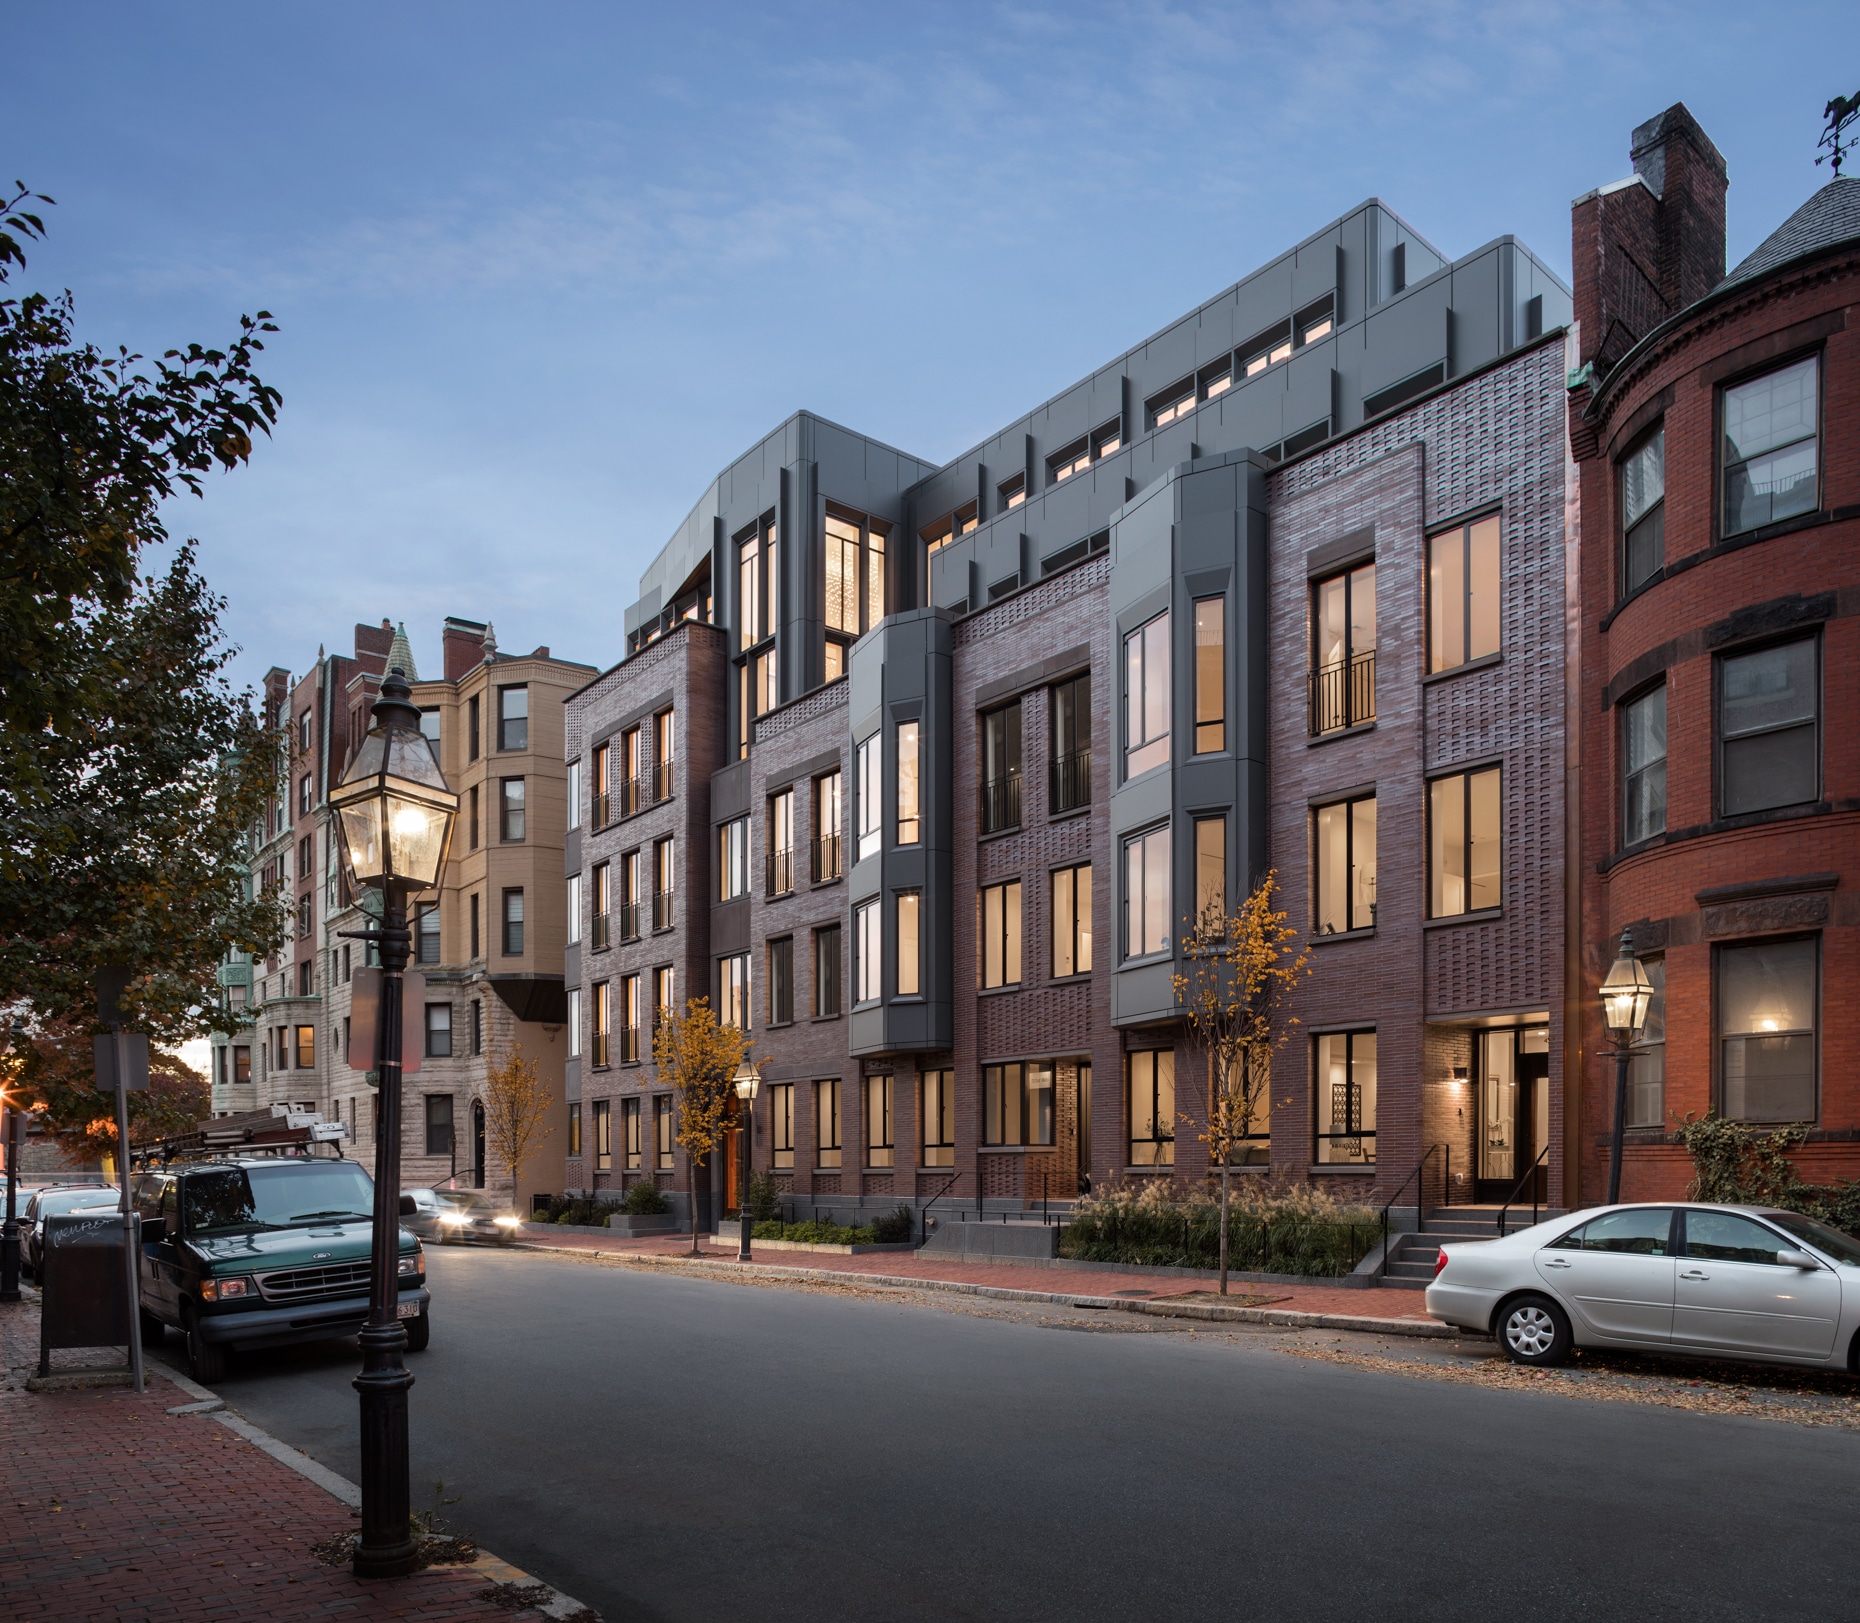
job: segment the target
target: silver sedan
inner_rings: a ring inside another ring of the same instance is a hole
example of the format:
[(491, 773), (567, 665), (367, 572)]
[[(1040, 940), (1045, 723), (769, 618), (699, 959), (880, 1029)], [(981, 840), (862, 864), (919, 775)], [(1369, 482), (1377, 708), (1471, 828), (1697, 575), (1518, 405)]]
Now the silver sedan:
[(1764, 1208), (1677, 1203), (1604, 1207), (1573, 1214), (1499, 1239), (1444, 1246), (1425, 1298), (1428, 1313), (1451, 1324), (1494, 1336), (1512, 1360), (1527, 1365), (1561, 1364), (1574, 1346), (1678, 1352), (1857, 1371), (1860, 1365), (1860, 1241), (1802, 1214)]

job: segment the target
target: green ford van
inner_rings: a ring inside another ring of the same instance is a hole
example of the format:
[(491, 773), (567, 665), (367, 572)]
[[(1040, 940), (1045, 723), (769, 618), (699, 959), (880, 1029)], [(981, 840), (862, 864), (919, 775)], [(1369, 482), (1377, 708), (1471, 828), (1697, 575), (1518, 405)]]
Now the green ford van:
[[(132, 1192), (143, 1223), (140, 1283), (142, 1333), (145, 1344), (157, 1345), (170, 1325), (183, 1333), (192, 1378), (210, 1386), (223, 1376), (232, 1351), (349, 1336), (362, 1329), (368, 1315), (373, 1182), (362, 1166), (352, 1160), (251, 1155), (224, 1157), (150, 1170), (137, 1176)], [(398, 1316), (404, 1321), (410, 1350), (422, 1351), (429, 1345), (430, 1324), (423, 1249), (417, 1236), (400, 1229)]]

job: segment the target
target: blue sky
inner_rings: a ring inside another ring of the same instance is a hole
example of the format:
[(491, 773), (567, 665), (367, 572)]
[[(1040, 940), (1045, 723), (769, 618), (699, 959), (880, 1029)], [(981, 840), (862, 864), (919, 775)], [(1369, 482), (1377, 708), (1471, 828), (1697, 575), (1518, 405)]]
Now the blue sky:
[(86, 337), (148, 350), (231, 334), (238, 312), (266, 306), (280, 321), (263, 371), (286, 397), (277, 436), (243, 469), (172, 511), (174, 533), (199, 536), (207, 575), (227, 597), (241, 680), (346, 646), (353, 620), (406, 619), (422, 668), (434, 668), (442, 615), (493, 619), (502, 645), (611, 664), (640, 570), (725, 462), (800, 406), (934, 460), (946, 459), (1369, 195), (1379, 195), (1452, 256), (1514, 232), (1568, 276), (1570, 198), (1627, 173), (1629, 128), (1684, 99), (1729, 159), (1731, 261), (1749, 250), (1828, 175), (1811, 164), (1825, 100), (1860, 88), (1860, 8), (1850, 4), (1345, 4), (604, 5), (40, 3), (11, 8), (0, 169), (59, 199), (23, 285), (72, 287)]

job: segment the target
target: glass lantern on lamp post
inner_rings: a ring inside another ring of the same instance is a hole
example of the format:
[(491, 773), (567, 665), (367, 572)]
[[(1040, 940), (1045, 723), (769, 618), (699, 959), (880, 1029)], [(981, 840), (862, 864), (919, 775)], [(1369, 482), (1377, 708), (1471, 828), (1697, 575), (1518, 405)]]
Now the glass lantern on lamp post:
[(1615, 1104), (1607, 1201), (1612, 1205), (1619, 1201), (1623, 1151), (1628, 1070), (1631, 1046), (1635, 1036), (1644, 1029), (1653, 993), (1652, 982), (1634, 952), (1631, 930), (1623, 929), (1618, 954), (1600, 988), (1605, 1023), (1616, 1039), (1616, 1071)]
[(751, 1230), (752, 1220), (749, 1208), (749, 1187), (752, 1167), (751, 1136), (753, 1128), (753, 1107), (759, 1086), (759, 1071), (747, 1057), (739, 1065), (733, 1079), (741, 1115), (739, 1155), (739, 1261), (751, 1261)]
[(410, 1524), (407, 1393), (414, 1381), (402, 1362), (407, 1334), (398, 1319), (403, 992), (412, 939), (406, 922), (409, 897), (438, 886), (459, 801), (447, 785), (403, 672), (394, 668), (384, 680), (372, 711), (374, 723), (329, 799), (341, 833), (342, 851), (356, 885), (377, 888), (382, 898), (381, 924), (361, 935), (378, 946), (382, 974), (375, 1028), (379, 1107), (372, 1221), (369, 1319), (360, 1336), (364, 1367), (355, 1381), (361, 1408), (361, 1530), (352, 1565), (358, 1577), (395, 1577), (417, 1570), (417, 1551)]

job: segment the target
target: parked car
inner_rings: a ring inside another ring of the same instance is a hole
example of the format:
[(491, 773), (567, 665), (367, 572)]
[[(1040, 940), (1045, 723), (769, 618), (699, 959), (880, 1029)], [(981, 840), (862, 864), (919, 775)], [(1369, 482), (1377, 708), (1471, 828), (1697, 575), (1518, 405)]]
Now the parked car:
[(1444, 1245), (1425, 1299), (1428, 1313), (1451, 1324), (1494, 1335), (1510, 1358), (1524, 1365), (1558, 1365), (1578, 1346), (1675, 1352), (1860, 1371), (1860, 1241), (1810, 1217), (1769, 1208), (1699, 1204), (1644, 1204), (1606, 1207), (1566, 1216), (1496, 1240)]
[(513, 1243), (521, 1232), (521, 1220), (509, 1202), (480, 1190), (454, 1188), (442, 1185), (408, 1191), (416, 1209), (405, 1220), (407, 1227), (423, 1237), (440, 1243), (479, 1242), (507, 1245)]
[(56, 1185), (44, 1187), (33, 1193), (20, 1216), (21, 1268), (26, 1278), (35, 1283), (39, 1281), (45, 1216), (63, 1215), (96, 1209), (120, 1209), (120, 1192), (113, 1186), (85, 1185)]
[[(361, 1329), (368, 1315), (374, 1185), (364, 1168), (350, 1160), (252, 1155), (171, 1166), (139, 1176), (134, 1186), (135, 1204), (143, 1219), (141, 1278), (143, 1338), (153, 1344), (172, 1326), (183, 1333), (193, 1378), (210, 1385), (222, 1377), (231, 1351), (348, 1336)], [(430, 1317), (423, 1248), (418, 1238), (402, 1228), (399, 1237), (397, 1313), (406, 1326), (408, 1350), (423, 1351), (430, 1343)]]

